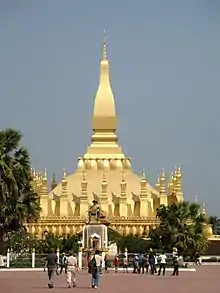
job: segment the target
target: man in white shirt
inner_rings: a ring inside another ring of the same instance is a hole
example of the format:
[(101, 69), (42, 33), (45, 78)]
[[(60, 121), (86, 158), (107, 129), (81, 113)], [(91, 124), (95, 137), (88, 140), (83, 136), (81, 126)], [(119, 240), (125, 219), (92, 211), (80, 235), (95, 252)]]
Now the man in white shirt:
[(167, 257), (163, 251), (162, 253), (159, 257), (158, 260), (160, 264), (159, 270), (158, 272), (158, 276), (160, 275), (162, 268), (163, 270), (163, 276), (165, 275), (166, 265), (166, 261)]
[(71, 288), (71, 284), (74, 287), (76, 287), (76, 272), (78, 271), (77, 258), (74, 256), (72, 251), (71, 251), (66, 259), (67, 276), (68, 289), (69, 288)]

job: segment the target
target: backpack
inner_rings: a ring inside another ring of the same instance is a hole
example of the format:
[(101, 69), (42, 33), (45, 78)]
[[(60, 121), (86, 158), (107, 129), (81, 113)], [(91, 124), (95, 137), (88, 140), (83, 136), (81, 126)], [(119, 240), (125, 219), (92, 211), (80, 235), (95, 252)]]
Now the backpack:
[(96, 261), (94, 256), (89, 262), (89, 273), (93, 274), (96, 270)]

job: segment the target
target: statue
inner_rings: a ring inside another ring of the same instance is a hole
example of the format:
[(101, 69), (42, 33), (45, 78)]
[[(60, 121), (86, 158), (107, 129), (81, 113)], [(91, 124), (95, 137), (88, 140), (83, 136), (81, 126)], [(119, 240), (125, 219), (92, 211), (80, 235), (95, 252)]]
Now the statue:
[(93, 200), (93, 204), (90, 206), (88, 214), (89, 214), (89, 223), (94, 222), (98, 222), (100, 218), (100, 208), (97, 201), (95, 200)]

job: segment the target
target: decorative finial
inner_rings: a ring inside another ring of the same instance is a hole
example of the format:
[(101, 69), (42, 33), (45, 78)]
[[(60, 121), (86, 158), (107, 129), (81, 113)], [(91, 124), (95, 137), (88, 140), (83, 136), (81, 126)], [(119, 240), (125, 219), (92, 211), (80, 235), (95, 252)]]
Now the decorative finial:
[(62, 180), (66, 180), (67, 176), (65, 167), (64, 169), (63, 167), (63, 173)]
[(47, 180), (47, 169), (45, 167), (44, 171), (43, 180)]
[(202, 208), (202, 214), (205, 215), (206, 215), (206, 207), (205, 203), (203, 203)]
[(161, 178), (165, 179), (163, 178), (165, 178), (165, 170), (166, 169), (162, 168)]
[(102, 60), (107, 60), (107, 39), (106, 32), (104, 29), (103, 47), (102, 56)]
[(145, 169), (143, 169), (141, 174), (141, 178), (144, 179), (146, 179)]

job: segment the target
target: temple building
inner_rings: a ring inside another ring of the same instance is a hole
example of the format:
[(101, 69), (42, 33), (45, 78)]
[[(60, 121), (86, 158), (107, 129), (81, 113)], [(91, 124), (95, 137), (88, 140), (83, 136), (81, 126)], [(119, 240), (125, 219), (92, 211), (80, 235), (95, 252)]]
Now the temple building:
[(82, 228), (87, 220), (89, 207), (94, 199), (99, 203), (103, 216), (111, 228), (123, 234), (142, 234), (150, 229), (148, 228), (157, 226), (156, 211), (160, 204), (168, 205), (174, 202), (183, 202), (182, 177), (180, 166), (176, 168), (169, 178), (167, 178), (163, 169), (158, 176), (157, 181), (154, 187), (150, 185), (146, 177), (144, 169), (140, 175), (133, 173), (131, 158), (127, 157), (124, 153), (118, 142), (117, 129), (117, 118), (115, 104), (115, 100), (110, 81), (110, 73), (109, 62), (107, 56), (107, 44), (105, 38), (103, 44), (100, 68), (100, 79), (94, 103), (94, 110), (92, 120), (92, 127), (93, 131), (90, 144), (82, 157), (78, 158), (78, 166), (76, 171), (68, 176), (64, 169), (61, 183), (57, 184), (54, 176), (50, 192), (48, 189), (48, 177), (46, 169), (44, 173), (39, 173), (33, 170), (33, 185), (39, 195), (42, 213), (38, 223), (28, 225), (28, 231), (40, 236), (46, 231), (59, 235), (73, 234), (79, 232)]

